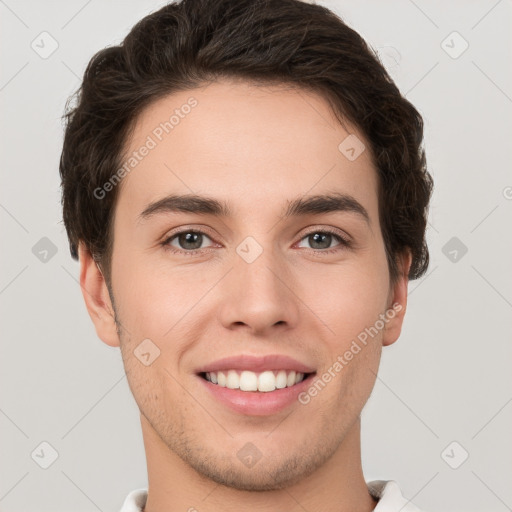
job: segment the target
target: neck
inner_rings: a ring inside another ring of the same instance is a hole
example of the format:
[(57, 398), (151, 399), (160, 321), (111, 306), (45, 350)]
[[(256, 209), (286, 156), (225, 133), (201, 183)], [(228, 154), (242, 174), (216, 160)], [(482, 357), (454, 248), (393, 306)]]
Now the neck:
[(372, 512), (377, 503), (370, 495), (362, 471), (360, 447), (360, 420), (359, 416), (333, 455), (324, 464), (311, 474), (285, 489), (254, 492), (236, 489), (219, 484), (199, 473), (168, 448), (142, 414), (141, 419), (147, 461), (148, 481), (148, 496), (144, 512), (159, 512), (164, 510), (169, 512), (186, 511), (216, 512), (220, 510), (227, 512), (239, 512), (239, 510), (257, 510), (263, 512), (280, 512), (284, 510), (292, 512), (314, 511), (331, 512)]

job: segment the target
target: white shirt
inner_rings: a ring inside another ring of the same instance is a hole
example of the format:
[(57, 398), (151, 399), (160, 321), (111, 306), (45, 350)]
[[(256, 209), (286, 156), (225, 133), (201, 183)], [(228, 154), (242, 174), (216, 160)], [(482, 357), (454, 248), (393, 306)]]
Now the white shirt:
[[(373, 512), (422, 512), (413, 503), (404, 498), (396, 481), (392, 480), (387, 481), (381, 480), (366, 482), (371, 495), (379, 501)], [(121, 508), (120, 512), (142, 512), (147, 500), (147, 488), (143, 489), (138, 489), (130, 492), (126, 498)]]

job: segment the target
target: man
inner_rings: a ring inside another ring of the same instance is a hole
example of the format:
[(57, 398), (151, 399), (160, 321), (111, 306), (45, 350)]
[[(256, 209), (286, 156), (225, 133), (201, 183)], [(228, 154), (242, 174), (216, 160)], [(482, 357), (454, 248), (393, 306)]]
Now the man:
[(382, 349), (399, 338), (406, 308), (408, 280), (424, 275), (429, 262), (425, 230), (432, 184), (422, 147), (423, 121), (413, 106), (403, 97), (363, 39), (326, 8), (294, 0), (185, 0), (167, 5), (139, 22), (120, 45), (101, 50), (89, 63), (76, 105), (69, 112), (60, 167), (63, 192), (63, 215), (73, 256), (81, 261), (80, 280), (86, 305), (100, 340), (120, 348), (130, 388), (139, 408), (148, 469), (148, 489), (137, 489), (127, 496), (121, 511), (270, 511), (409, 512), (419, 510), (404, 498), (395, 480), (365, 482), (361, 464), (360, 414), (374, 386)]

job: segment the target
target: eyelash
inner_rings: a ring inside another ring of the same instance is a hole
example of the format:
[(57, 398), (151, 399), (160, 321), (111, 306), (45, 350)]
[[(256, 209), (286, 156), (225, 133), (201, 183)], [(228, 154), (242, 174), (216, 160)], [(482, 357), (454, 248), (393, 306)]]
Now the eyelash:
[[(317, 229), (305, 234), (300, 240), (301, 241), (305, 238), (314, 234), (328, 234), (333, 236), (341, 243), (333, 249), (308, 249), (316, 253), (327, 254), (333, 253), (339, 251), (342, 247), (349, 250), (352, 246), (351, 241), (341, 235), (336, 231), (329, 229), (323, 229), (321, 230)], [(175, 238), (184, 233), (189, 233), (205, 235), (209, 238), (212, 239), (208, 234), (202, 231), (191, 229), (186, 229), (175, 233), (165, 239), (161, 244), (165, 250), (175, 254), (185, 254), (188, 256), (192, 256), (205, 250), (203, 249), (197, 249), (188, 251), (181, 249), (176, 249), (170, 246), (170, 242)]]

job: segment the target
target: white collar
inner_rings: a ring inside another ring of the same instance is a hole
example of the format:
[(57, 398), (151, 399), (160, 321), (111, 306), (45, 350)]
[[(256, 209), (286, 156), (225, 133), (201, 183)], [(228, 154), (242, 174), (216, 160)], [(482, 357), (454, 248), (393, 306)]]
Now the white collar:
[[(396, 481), (392, 480), (374, 480), (367, 483), (370, 494), (379, 501), (373, 512), (421, 512), (415, 505), (404, 497)], [(140, 488), (130, 492), (126, 498), (121, 508), (120, 512), (142, 512), (147, 500), (148, 488)]]

